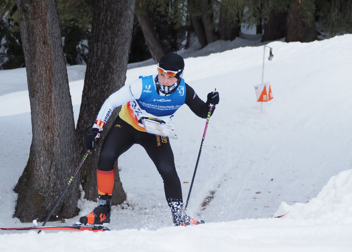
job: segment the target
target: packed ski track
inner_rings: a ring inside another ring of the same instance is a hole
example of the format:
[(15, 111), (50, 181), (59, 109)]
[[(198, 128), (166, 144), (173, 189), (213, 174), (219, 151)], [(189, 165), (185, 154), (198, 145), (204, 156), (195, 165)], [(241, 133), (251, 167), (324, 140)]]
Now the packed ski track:
[[(187, 212), (193, 217), (205, 220), (206, 224), (193, 227), (173, 227), (170, 212), (165, 200), (162, 179), (142, 147), (134, 146), (119, 158), (120, 177), (127, 195), (127, 201), (121, 205), (113, 207), (108, 232), (43, 231), (38, 235), (36, 231), (0, 231), (0, 249), (7, 251), (115, 251), (271, 251), (352, 251), (352, 119), (351, 115), (352, 99), (352, 49), (352, 35), (344, 35), (329, 39), (307, 43), (286, 43), (279, 41), (262, 44), (259, 36), (246, 36), (231, 42), (219, 41), (199, 50), (196, 43), (190, 50), (178, 52), (185, 57), (185, 79), (205, 101), (207, 93), (215, 89), (220, 93), (220, 103), (210, 119)], [(12, 217), (15, 209), (17, 196), (13, 190), (27, 163), (32, 136), (30, 110), (26, 85), (26, 69), (0, 70), (0, 116), (2, 144), (0, 154), (1, 181), (0, 202), (2, 209), (0, 228), (32, 226)], [(171, 140), (177, 170), (182, 184), (184, 200), (186, 201), (206, 121), (195, 116), (186, 105), (176, 112), (173, 124), (179, 140)], [(85, 66), (71, 66), (68, 70), (75, 121), (78, 117)], [(262, 104), (257, 102), (253, 86), (262, 83), (263, 51), (265, 51), (264, 81), (271, 84), (274, 98), (271, 102)], [(127, 73), (127, 82), (156, 72), (156, 66), (149, 60), (144, 62), (131, 64)], [(47, 223), (47, 226), (66, 226), (77, 222), (80, 216), (89, 213), (97, 203), (84, 200), (84, 194), (78, 203), (80, 214), (72, 219)], [(264, 45), (273, 48), (274, 59), (270, 62)], [(288, 213), (285, 217), (279, 219), (271, 217)]]

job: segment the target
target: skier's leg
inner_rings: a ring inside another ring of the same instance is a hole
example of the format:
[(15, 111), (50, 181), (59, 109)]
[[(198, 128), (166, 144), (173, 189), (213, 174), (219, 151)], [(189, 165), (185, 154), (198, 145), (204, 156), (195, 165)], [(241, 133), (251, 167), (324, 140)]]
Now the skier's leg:
[(139, 144), (141, 144), (144, 148), (156, 167), (163, 180), (166, 199), (169, 201), (182, 201), (182, 193), (181, 184), (177, 173), (174, 162), (174, 156), (168, 138), (150, 134), (146, 133), (140, 133)]
[(135, 143), (133, 135), (130, 130), (131, 126), (118, 117), (117, 118), (112, 127), (105, 138), (102, 146), (99, 158), (97, 173), (97, 181), (98, 193), (102, 195), (112, 195), (115, 179), (115, 170), (114, 164), (118, 157), (125, 152)]
[(183, 208), (182, 191), (180, 180), (177, 173), (174, 162), (174, 157), (170, 143), (168, 138), (149, 134), (145, 133), (142, 133), (139, 142), (145, 149), (149, 156), (152, 160), (157, 168), (157, 169), (163, 180), (164, 184), (165, 195), (169, 206), (171, 210), (174, 224), (178, 226), (181, 225), (196, 225), (205, 222), (201, 221), (198, 221), (188, 216)]
[(109, 131), (103, 143), (100, 154), (97, 172), (97, 181), (98, 193), (97, 202), (98, 206), (89, 214), (80, 218), (80, 222), (84, 224), (97, 224), (110, 223), (111, 200), (115, 179), (115, 173), (114, 164), (120, 155), (129, 149), (135, 142), (132, 134), (130, 134), (129, 125), (123, 121), (118, 117)]

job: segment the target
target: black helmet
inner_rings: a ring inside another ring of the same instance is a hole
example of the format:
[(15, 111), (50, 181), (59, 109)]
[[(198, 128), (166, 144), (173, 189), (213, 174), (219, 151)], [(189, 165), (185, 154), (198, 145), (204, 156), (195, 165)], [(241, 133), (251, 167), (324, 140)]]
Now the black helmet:
[(160, 67), (165, 70), (178, 71), (179, 71), (176, 75), (175, 77), (178, 79), (181, 79), (182, 77), (185, 64), (183, 59), (182, 56), (179, 55), (175, 53), (168, 53), (162, 57), (159, 63), (159, 67)]

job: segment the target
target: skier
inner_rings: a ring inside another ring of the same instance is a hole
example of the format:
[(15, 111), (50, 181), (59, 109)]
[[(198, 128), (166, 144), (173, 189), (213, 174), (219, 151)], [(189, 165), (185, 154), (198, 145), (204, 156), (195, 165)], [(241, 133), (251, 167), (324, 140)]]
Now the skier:
[[(80, 218), (81, 224), (97, 224), (110, 223), (111, 201), (115, 178), (114, 163), (122, 153), (126, 151), (134, 144), (140, 144), (145, 150), (155, 165), (163, 180), (166, 199), (171, 211), (174, 225), (196, 225), (205, 222), (193, 219), (186, 214), (183, 204), (181, 185), (175, 166), (173, 153), (169, 141), (169, 137), (174, 137), (172, 130), (165, 130), (175, 113), (183, 104), (187, 104), (196, 115), (202, 118), (207, 118), (210, 104), (215, 105), (219, 103), (219, 93), (215, 91), (208, 94), (206, 104), (201, 100), (190, 86), (183, 80), (184, 61), (182, 57), (174, 52), (164, 55), (157, 66), (158, 74), (142, 77), (128, 84), (109, 96), (101, 107), (91, 131), (86, 138), (86, 145), (89, 150), (93, 150), (98, 143), (105, 124), (116, 107), (123, 106), (107, 135), (101, 149), (97, 171), (97, 185), (98, 189), (97, 206), (91, 213)], [(160, 135), (154, 132), (148, 125), (156, 125), (157, 132), (164, 133)]]

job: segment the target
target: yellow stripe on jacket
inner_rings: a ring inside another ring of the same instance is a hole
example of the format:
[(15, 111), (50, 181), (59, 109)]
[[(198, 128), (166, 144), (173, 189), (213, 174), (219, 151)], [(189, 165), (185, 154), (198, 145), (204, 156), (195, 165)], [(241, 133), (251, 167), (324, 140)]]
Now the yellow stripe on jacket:
[(119, 117), (126, 122), (136, 129), (143, 132), (147, 132), (145, 128), (140, 126), (138, 120), (137, 116), (134, 113), (130, 106), (130, 102), (129, 102), (124, 105), (119, 113)]

